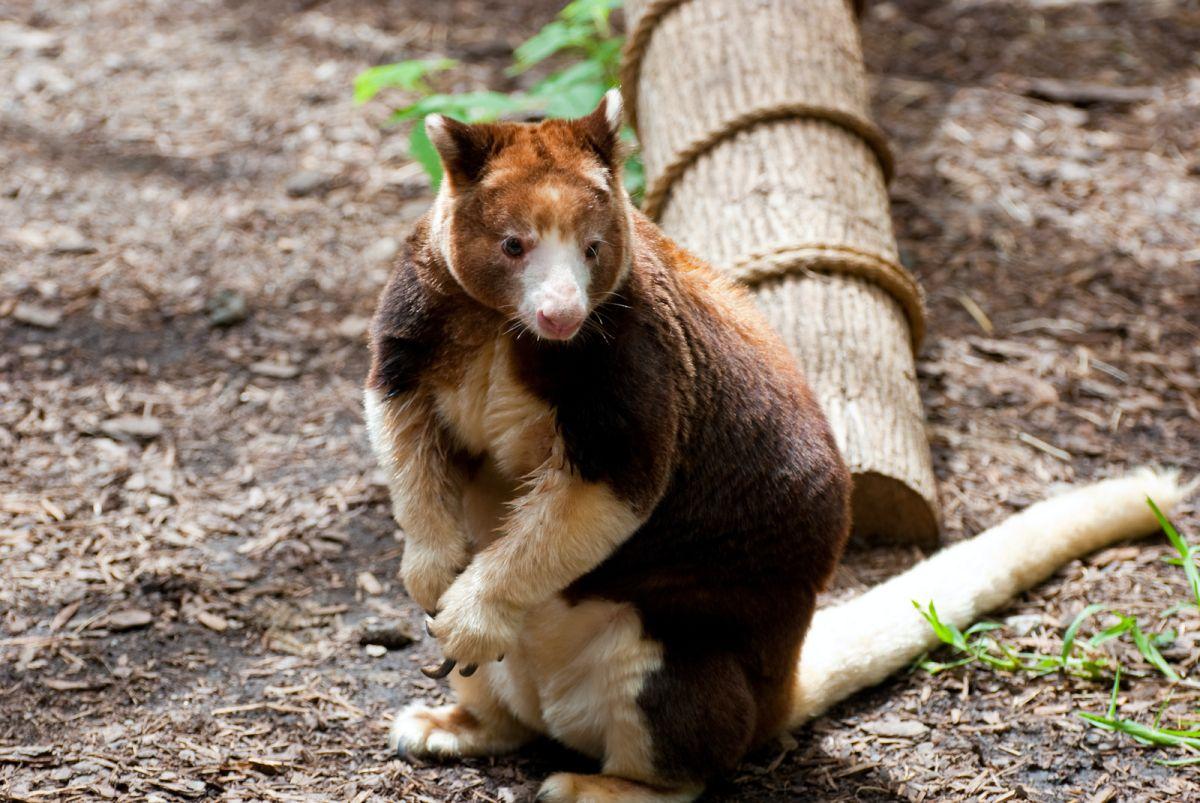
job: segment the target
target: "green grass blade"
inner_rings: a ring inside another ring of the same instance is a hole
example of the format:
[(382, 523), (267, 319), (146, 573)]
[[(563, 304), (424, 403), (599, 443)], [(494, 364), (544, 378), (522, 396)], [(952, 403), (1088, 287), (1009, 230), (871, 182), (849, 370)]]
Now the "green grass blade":
[(1118, 637), (1128, 632), (1137, 624), (1133, 618), (1120, 614), (1114, 614), (1119, 618), (1118, 623), (1094, 635), (1089, 641), (1090, 646), (1095, 647), (1108, 641)]
[(1143, 743), (1164, 746), (1182, 746), (1200, 749), (1200, 731), (1176, 731), (1147, 726), (1131, 720), (1119, 719), (1114, 716), (1102, 716), (1085, 712), (1078, 712), (1080, 717), (1094, 726), (1104, 730), (1124, 733)]
[(1074, 646), (1075, 640), (1078, 632), (1084, 621), (1099, 612), (1104, 610), (1105, 606), (1101, 604), (1092, 604), (1085, 607), (1073, 620), (1067, 629), (1064, 635), (1061, 656), (1064, 662), (1068, 659)]
[(1107, 715), (1109, 719), (1113, 719), (1116, 713), (1121, 673), (1121, 665), (1116, 666), (1114, 681), (1110, 697), (1110, 703)]
[(1147, 502), (1160, 526), (1173, 546), (1179, 554), (1195, 602), (1200, 608), (1200, 568), (1197, 567), (1193, 558), (1194, 547), (1183, 538), (1179, 532), (1151, 498), (1147, 497)]
[(1131, 629), (1131, 633), (1136, 646), (1146, 660), (1158, 669), (1164, 676), (1173, 681), (1179, 681), (1180, 677), (1166, 661), (1158, 649), (1135, 622)]
[(1200, 764), (1200, 756), (1193, 756), (1193, 757), (1174, 759), (1154, 759), (1155, 763), (1165, 766), (1172, 767), (1189, 766), (1191, 765)]

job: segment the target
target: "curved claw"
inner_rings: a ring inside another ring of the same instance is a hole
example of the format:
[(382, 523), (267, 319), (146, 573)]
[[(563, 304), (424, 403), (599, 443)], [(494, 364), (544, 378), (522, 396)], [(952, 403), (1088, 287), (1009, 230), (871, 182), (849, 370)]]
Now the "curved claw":
[(477, 664), (472, 663), (465, 666), (460, 669), (460, 675), (464, 677), (470, 677), (476, 672), (478, 668)]
[(455, 667), (457, 663), (455, 659), (446, 659), (439, 667), (423, 667), (420, 671), (427, 677), (436, 680), (446, 678)]
[(427, 616), (424, 623), (425, 631), (429, 637), (436, 638), (432, 630), (433, 616)]

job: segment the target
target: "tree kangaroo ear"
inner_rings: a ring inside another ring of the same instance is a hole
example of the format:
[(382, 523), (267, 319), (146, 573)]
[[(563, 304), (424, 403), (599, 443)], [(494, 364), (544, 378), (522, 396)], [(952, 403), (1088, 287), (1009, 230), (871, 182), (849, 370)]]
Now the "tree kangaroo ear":
[(424, 120), (426, 133), (439, 154), (446, 175), (454, 189), (461, 189), (478, 180), (488, 161), (503, 145), (499, 127), (491, 124), (466, 124), (440, 114), (430, 114)]
[(574, 121), (574, 125), (586, 144), (601, 160), (603, 164), (611, 169), (619, 167), (622, 160), (619, 133), (623, 123), (623, 105), (620, 90), (615, 88), (607, 91), (594, 111), (586, 116)]

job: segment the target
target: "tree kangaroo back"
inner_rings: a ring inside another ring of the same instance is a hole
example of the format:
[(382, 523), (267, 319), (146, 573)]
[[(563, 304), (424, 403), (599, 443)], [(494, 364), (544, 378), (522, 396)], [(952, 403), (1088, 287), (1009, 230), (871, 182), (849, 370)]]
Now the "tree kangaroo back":
[(548, 801), (685, 801), (697, 797), (710, 777), (733, 769), (747, 751), (908, 661), (930, 641), (909, 600), (931, 598), (960, 625), (1044, 577), (1064, 560), (1110, 540), (1153, 529), (1138, 496), (1150, 492), (1167, 507), (1181, 494), (1169, 476), (1139, 475), (1046, 503), (839, 608), (814, 614), (816, 596), (831, 575), (847, 538), (849, 479), (827, 424), (790, 355), (741, 290), (672, 243), (632, 207), (621, 185), (620, 97), (612, 91), (592, 114), (578, 120), (468, 126), (436, 115), (425, 122), (447, 176), (433, 208), (416, 226), (381, 298), (372, 331), (372, 366), (364, 397), (369, 434), (389, 481), (395, 516), (406, 533), (401, 572), (410, 596), (430, 613), (429, 628), (447, 658), (434, 677), (449, 674), (458, 702), (440, 707), (410, 704), (395, 719), (391, 738), (394, 749), (425, 756), (489, 755), (513, 750), (540, 732), (601, 760), (602, 774), (553, 774), (538, 797)]

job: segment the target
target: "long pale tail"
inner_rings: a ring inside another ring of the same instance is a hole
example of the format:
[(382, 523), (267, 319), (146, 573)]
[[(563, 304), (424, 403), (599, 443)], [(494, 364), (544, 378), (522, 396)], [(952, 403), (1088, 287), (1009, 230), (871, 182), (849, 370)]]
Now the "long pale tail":
[(928, 625), (911, 603), (934, 601), (940, 618), (962, 628), (1043, 580), (1067, 562), (1116, 541), (1149, 534), (1159, 527), (1145, 500), (1150, 497), (1167, 513), (1189, 493), (1174, 473), (1157, 473), (1144, 469), (1130, 475), (1075, 489), (1034, 505), (972, 539), (954, 545), (846, 603), (819, 610), (814, 617), (802, 651), (796, 696), (788, 726), (795, 728), (856, 692), (878, 683), (939, 643)]

